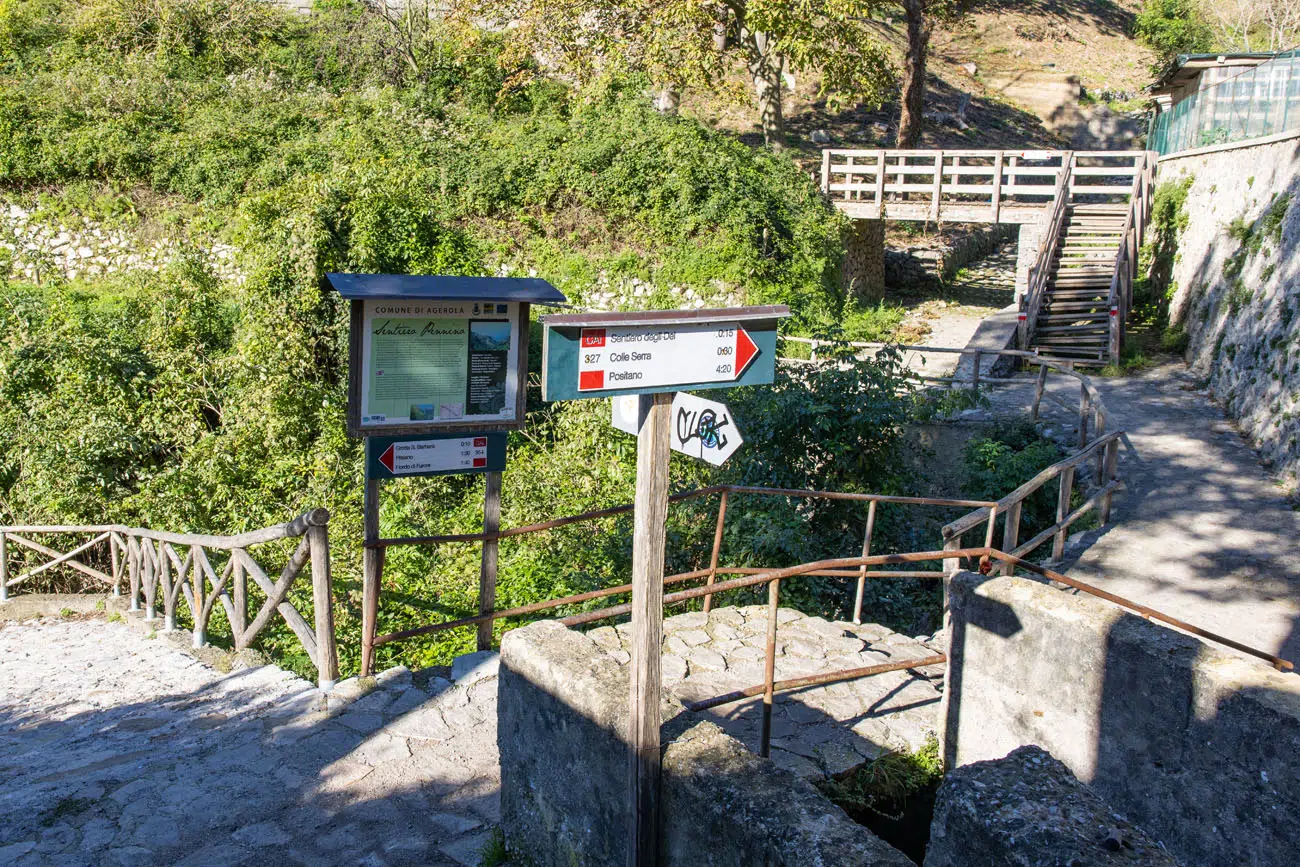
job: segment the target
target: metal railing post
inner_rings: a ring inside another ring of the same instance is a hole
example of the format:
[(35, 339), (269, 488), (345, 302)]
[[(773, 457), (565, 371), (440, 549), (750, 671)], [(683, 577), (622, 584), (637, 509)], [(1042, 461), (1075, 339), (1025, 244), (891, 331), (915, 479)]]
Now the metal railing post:
[(769, 581), (768, 622), (767, 626), (763, 704), (760, 732), (760, 741), (759, 756), (766, 758), (770, 757), (771, 723), (774, 693), (776, 643), (779, 607), (779, 579)]
[[(862, 557), (869, 557), (876, 516), (877, 502), (873, 499), (869, 504), (862, 551)], [(867, 568), (865, 565), (860, 568), (855, 596), (853, 622), (858, 625), (862, 623), (861, 615), (867, 572)]]
[[(720, 554), (720, 548), (722, 543), (728, 499), (728, 491), (721, 492), (710, 564), (709, 573), (707, 577), (706, 586), (711, 586), (715, 583)], [(712, 603), (712, 593), (704, 596), (703, 610), (706, 615), (711, 611)]]

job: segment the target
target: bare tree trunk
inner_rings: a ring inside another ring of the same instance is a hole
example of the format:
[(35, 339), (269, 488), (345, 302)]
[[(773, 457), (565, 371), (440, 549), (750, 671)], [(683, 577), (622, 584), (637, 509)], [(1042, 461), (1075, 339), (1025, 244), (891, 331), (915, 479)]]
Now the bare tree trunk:
[(930, 35), (930, 28), (925, 16), (924, 0), (902, 0), (907, 20), (908, 45), (905, 58), (901, 104), (900, 121), (896, 145), (901, 148), (915, 148), (920, 141), (924, 108), (926, 65)]
[(784, 146), (784, 127), (782, 103), (782, 76), (783, 56), (772, 50), (770, 36), (765, 33), (747, 33), (750, 60), (748, 66), (755, 92), (755, 100), (760, 116), (760, 123), (766, 144), (774, 150), (781, 150)]

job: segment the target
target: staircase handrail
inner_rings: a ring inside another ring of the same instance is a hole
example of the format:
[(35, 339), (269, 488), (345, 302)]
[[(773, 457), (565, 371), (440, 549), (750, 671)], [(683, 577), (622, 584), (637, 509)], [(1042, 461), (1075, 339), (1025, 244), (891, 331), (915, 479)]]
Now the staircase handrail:
[(1029, 270), (1026, 293), (1020, 300), (1018, 330), (1019, 344), (1022, 349), (1028, 349), (1051, 271), (1051, 263), (1067, 212), (1071, 176), (1075, 159), (1073, 150), (1062, 153), (1062, 167), (1055, 186), (1052, 208), (1046, 221), (1047, 231), (1040, 243), (1036, 260)]
[(1146, 173), (1149, 156), (1145, 153), (1138, 158), (1142, 162), (1135, 166), (1128, 210), (1119, 242), (1109, 293), (1107, 308), (1109, 317), (1108, 346), (1111, 364), (1119, 364), (1122, 348), (1124, 327), (1132, 304), (1133, 282), (1137, 274), (1137, 248), (1141, 241), (1139, 235), (1144, 224), (1150, 192)]

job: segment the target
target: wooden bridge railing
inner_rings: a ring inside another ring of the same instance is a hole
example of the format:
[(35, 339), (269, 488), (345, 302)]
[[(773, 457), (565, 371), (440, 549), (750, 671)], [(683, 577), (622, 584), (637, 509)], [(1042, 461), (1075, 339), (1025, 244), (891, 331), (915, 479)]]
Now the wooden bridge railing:
[[(1063, 192), (1083, 201), (1121, 201), (1130, 194), (1130, 179), (1142, 170), (1146, 156), (1144, 151), (1077, 152), (1042, 150), (896, 150), (823, 149), (821, 187), (841, 211), (854, 218), (1003, 223), (1038, 222)], [(1062, 189), (1060, 180), (1070, 168), (1069, 182)]]
[(1134, 282), (1138, 276), (1138, 259), (1154, 194), (1154, 184), (1157, 161), (1154, 152), (1148, 152), (1140, 171), (1134, 175), (1129, 200), (1130, 206), (1122, 232), (1109, 294), (1109, 351), (1111, 364), (1120, 363), (1127, 320), (1132, 307)]
[[(143, 611), (145, 622), (156, 622), (158, 602), (162, 604), (164, 632), (176, 631), (179, 604), (183, 599), (191, 617), (194, 647), (206, 646), (208, 625), (218, 600), (225, 611), (236, 650), (249, 647), (277, 612), (296, 635), (317, 670), (320, 687), (327, 688), (339, 677), (332, 603), (327, 511), (319, 508), (284, 524), (234, 536), (171, 533), (114, 525), (73, 526), (29, 525), (0, 527), (0, 602), (9, 599), (10, 589), (57, 568), (70, 569), (94, 580), (119, 597), (125, 584), (131, 611)], [(296, 538), (301, 540), (273, 582), (248, 549), (272, 542)], [(310, 624), (288, 599), (291, 588), (309, 561), (313, 585), (314, 624)], [(10, 543), (48, 559), (10, 578)], [(250, 619), (249, 579), (265, 597)], [(70, 549), (63, 553), (51, 546), (61, 538)], [(225, 558), (214, 566), (213, 559), (219, 553)], [(45, 536), (51, 545), (34, 539)]]

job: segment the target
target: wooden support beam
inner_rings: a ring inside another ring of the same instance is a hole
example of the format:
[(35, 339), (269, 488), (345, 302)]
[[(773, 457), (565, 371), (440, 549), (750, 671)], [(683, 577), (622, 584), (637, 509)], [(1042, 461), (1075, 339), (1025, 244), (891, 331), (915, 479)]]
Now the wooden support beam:
[(631, 662), (629, 728), (631, 799), (633, 807), (633, 839), (628, 851), (628, 867), (654, 867), (658, 862), (659, 786), (660, 782), (661, 670), (665, 530), (668, 501), (672, 393), (656, 394), (638, 438), (637, 478), (635, 504), (631, 616)]

